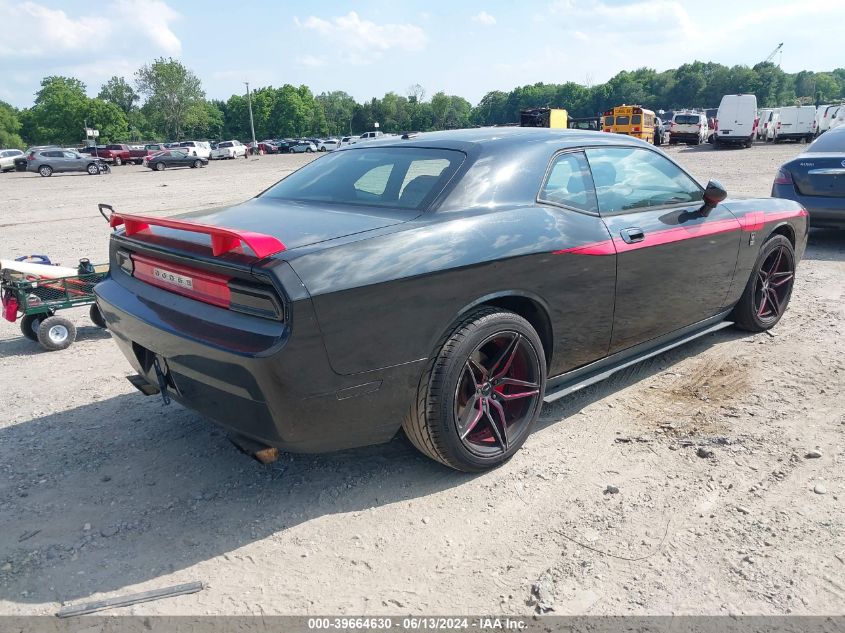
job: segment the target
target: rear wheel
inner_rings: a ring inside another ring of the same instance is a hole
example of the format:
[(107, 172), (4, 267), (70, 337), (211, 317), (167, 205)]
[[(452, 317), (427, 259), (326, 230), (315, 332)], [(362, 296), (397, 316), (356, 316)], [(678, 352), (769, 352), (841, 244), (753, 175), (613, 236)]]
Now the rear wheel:
[(92, 322), (97, 326), (106, 330), (107, 324), (100, 310), (96, 304), (92, 304), (89, 310), (89, 316)]
[(52, 175), (53, 171), (53, 170), (50, 166), (44, 165), (39, 168), (39, 174), (43, 177), (48, 177)]
[(50, 316), (40, 323), (38, 334), (38, 340), (43, 347), (49, 351), (56, 351), (65, 349), (71, 345), (74, 341), (76, 336), (76, 328), (68, 319), (58, 316)]
[(117, 166), (121, 166), (123, 163), (121, 157), (117, 156), (114, 159), (114, 165)]
[(421, 378), (415, 402), (403, 425), (410, 440), (424, 454), (452, 468), (467, 472), (478, 472), (495, 467), (508, 460), (523, 444), (541, 410), (546, 377), (546, 368), (542, 345), (533, 327), (521, 316), (494, 308), (482, 308), (463, 318), (445, 338), (442, 347)]
[(26, 315), (22, 317), (20, 324), (20, 328), (23, 335), (30, 340), (37, 342), (38, 340), (38, 333), (41, 322), (45, 317), (47, 315), (41, 314), (37, 314), (33, 315)]
[(740, 328), (754, 332), (759, 332), (770, 329), (779, 321), (785, 311), (790, 299), (795, 277), (795, 256), (792, 244), (785, 236), (777, 234), (768, 240), (762, 247), (749, 280), (740, 300), (733, 310), (731, 317)]

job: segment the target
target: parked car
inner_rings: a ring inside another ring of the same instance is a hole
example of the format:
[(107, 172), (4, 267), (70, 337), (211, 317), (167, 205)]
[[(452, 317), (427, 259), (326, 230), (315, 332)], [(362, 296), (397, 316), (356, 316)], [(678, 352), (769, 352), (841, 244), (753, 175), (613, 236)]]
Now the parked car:
[(828, 115), (831, 109), (836, 107), (831, 104), (825, 104), (823, 105), (819, 105), (816, 109), (815, 119), (816, 125), (816, 137), (829, 129), (830, 120)]
[(144, 159), (144, 165), (149, 168), (156, 171), (162, 171), (167, 168), (176, 167), (185, 167), (198, 168), (207, 166), (209, 161), (205, 158), (188, 154), (185, 149), (167, 149), (151, 155)]
[(332, 151), (337, 150), (340, 146), (340, 140), (333, 138), (328, 139), (321, 139), (317, 145), (317, 150), (321, 152)]
[(722, 145), (740, 145), (750, 148), (756, 131), (755, 126), (757, 119), (757, 100), (754, 94), (731, 94), (723, 96), (717, 113), (714, 143), (717, 148)]
[(815, 136), (815, 130), (816, 122), (815, 120), (816, 110), (814, 106), (791, 106), (779, 108), (779, 117), (776, 126), (776, 135), (774, 141), (791, 140), (810, 142)]
[(91, 175), (98, 175), (101, 171), (99, 163), (104, 162), (103, 159), (79, 153), (72, 150), (56, 148), (50, 148), (41, 150), (33, 150), (27, 157), (27, 171), (37, 173), (44, 177), (50, 177), (53, 173), (76, 172), (86, 172)]
[(106, 146), (103, 150), (97, 152), (99, 158), (112, 163), (116, 166), (132, 162), (131, 150), (127, 144), (111, 144)]
[(555, 129), (503, 127), (430, 133), (339, 150), (305, 166), (244, 204), (169, 217), (114, 213), (110, 253), (110, 276), (95, 288), (98, 304), (117, 345), (138, 374), (131, 381), (148, 394), (162, 389), (171, 398), (262, 444), (298, 452), (322, 452), (389, 441), (401, 427), (424, 454), (461, 471), (483, 471), (510, 459), (531, 432), (544, 402), (555, 400), (642, 359), (734, 323), (755, 333), (776, 325), (789, 303), (796, 267), (807, 245), (807, 216), (800, 203), (774, 199), (730, 199), (716, 180), (703, 186), (657, 148), (632, 138)]
[(780, 167), (772, 187), (771, 197), (793, 200), (803, 205), (809, 213), (810, 222), (812, 226), (845, 228), (845, 125), (830, 130), (812, 142), (804, 153), (800, 154)]
[(210, 144), (208, 142), (198, 141), (183, 141), (179, 143), (179, 147), (184, 148), (189, 155), (207, 159), (209, 159), (211, 154)]
[(708, 124), (706, 116), (701, 112), (676, 112), (673, 117), (670, 127), (670, 138), (669, 143), (673, 145), (680, 142), (695, 145), (701, 144), (706, 142), (708, 137)]
[(4, 150), (0, 150), (0, 173), (8, 171), (12, 171), (16, 168), (14, 163), (16, 157), (25, 157), (23, 150), (13, 149), (6, 149)]
[(353, 143), (352, 142), (353, 137), (351, 136), (345, 136), (343, 137), (342, 137), (339, 144), (342, 147)]
[(97, 157), (101, 157), (101, 154), (105, 151), (106, 147), (105, 145), (90, 145), (84, 146), (77, 151), (82, 154), (88, 154), (93, 155)]
[(18, 156), (13, 159), (14, 167), (16, 172), (26, 172), (29, 164), (29, 156), (38, 150), (51, 149), (60, 149), (57, 146), (33, 146), (26, 149), (23, 156)]
[(229, 141), (224, 141), (217, 144), (216, 148), (211, 151), (210, 159), (233, 159), (241, 157), (246, 158), (247, 152), (247, 148), (237, 140), (231, 140)]
[(305, 140), (294, 140), (288, 147), (288, 152), (293, 153), (311, 153), (317, 151), (317, 147), (309, 141)]

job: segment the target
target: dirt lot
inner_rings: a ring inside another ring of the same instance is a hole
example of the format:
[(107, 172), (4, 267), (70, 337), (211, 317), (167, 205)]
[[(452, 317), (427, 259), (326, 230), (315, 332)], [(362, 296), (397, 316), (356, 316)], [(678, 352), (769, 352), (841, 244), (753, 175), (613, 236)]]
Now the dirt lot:
[[(512, 462), (492, 473), (475, 477), (451, 472), (418, 455), (401, 436), (388, 445), (323, 456), (286, 456), (265, 467), (240, 454), (215, 427), (194, 413), (137, 394), (124, 378), (130, 369), (106, 333), (89, 325), (84, 311), (76, 312), (80, 340), (65, 352), (45, 353), (5, 321), (0, 328), (0, 614), (53, 613), (59, 605), (199, 580), (209, 584), (204, 592), (119, 610), (137, 614), (533, 613), (532, 585), (554, 613), (628, 614), (842, 614), (845, 607), (845, 232), (813, 231), (789, 311), (770, 336), (723, 330), (544, 408), (538, 428)], [(36, 252), (73, 265), (79, 257), (106, 258), (107, 229), (94, 204), (106, 201), (127, 212), (173, 212), (233, 203), (251, 197), (309, 157), (277, 156), (157, 173), (133, 166), (117, 168), (108, 177), (0, 175), (0, 253), (5, 258)], [(804, 146), (757, 146), (750, 150), (714, 151), (709, 147), (668, 150), (699, 179), (719, 177), (732, 195), (767, 196), (776, 167)]]

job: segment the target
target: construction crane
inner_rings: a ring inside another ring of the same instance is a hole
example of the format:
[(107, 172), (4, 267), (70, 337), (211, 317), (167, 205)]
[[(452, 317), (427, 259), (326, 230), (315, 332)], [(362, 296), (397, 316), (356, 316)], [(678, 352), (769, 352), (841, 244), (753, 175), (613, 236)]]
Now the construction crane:
[[(779, 43), (775, 49), (768, 55), (766, 59), (764, 59), (762, 63), (766, 63), (771, 62), (778, 53), (782, 51), (783, 43)], [(780, 66), (780, 63), (777, 65)]]

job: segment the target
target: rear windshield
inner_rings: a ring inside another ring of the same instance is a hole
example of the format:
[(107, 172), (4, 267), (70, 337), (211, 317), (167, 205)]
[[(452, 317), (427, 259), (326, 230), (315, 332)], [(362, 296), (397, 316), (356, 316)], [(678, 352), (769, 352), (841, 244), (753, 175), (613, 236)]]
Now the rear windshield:
[(630, 120), (631, 119), (627, 116), (616, 116), (616, 125), (628, 125)]
[(347, 150), (330, 154), (305, 166), (266, 191), (263, 197), (296, 201), (360, 205), (420, 210), (440, 192), (464, 160), (464, 153), (452, 150), (417, 148), (367, 148)]
[(674, 123), (681, 125), (698, 124), (700, 121), (698, 115), (676, 115), (674, 119)]
[(219, 142), (218, 148), (228, 148), (233, 146), (233, 143), (231, 142), (221, 142), (220, 144)]
[(845, 153), (845, 128), (825, 132), (810, 145), (807, 152), (838, 152)]

